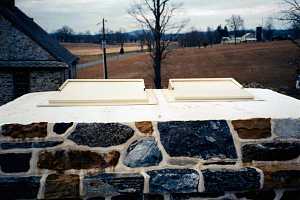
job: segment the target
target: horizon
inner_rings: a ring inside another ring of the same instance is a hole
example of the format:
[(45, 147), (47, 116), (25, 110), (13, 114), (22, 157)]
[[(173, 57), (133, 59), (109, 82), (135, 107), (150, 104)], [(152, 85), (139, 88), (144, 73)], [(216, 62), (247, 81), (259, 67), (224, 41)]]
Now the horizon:
[[(98, 7), (97, 0), (74, 0), (70, 1), (58, 0), (49, 1), (45, 0), (16, 0), (16, 5), (31, 17), (45, 29), (49, 32), (53, 32), (65, 25), (69, 26), (77, 33), (83, 33), (89, 31), (93, 34), (97, 34), (100, 27), (96, 25), (103, 17), (108, 20), (107, 25), (109, 30), (117, 31), (121, 29), (126, 30), (123, 32), (131, 32), (141, 29), (135, 21), (127, 12), (128, 9), (133, 2), (129, 0), (102, 0)], [(189, 19), (189, 22), (183, 33), (194, 29), (205, 32), (208, 26), (214, 29), (219, 25), (226, 26), (225, 20), (232, 15), (240, 15), (245, 21), (245, 30), (254, 30), (258, 26), (262, 26), (269, 17), (274, 18), (274, 29), (288, 29), (288, 25), (275, 19), (285, 7), (280, 0), (259, 0), (245, 1), (233, 0), (228, 6), (228, 2), (224, 0), (206, 0), (200, 2), (196, 0), (189, 0), (184, 2), (183, 7), (179, 9), (173, 19), (175, 22), (184, 19)], [(174, 0), (174, 2), (183, 2), (179, 0)], [(113, 8), (114, 12), (110, 12)], [(113, 14), (118, 12), (118, 15)]]

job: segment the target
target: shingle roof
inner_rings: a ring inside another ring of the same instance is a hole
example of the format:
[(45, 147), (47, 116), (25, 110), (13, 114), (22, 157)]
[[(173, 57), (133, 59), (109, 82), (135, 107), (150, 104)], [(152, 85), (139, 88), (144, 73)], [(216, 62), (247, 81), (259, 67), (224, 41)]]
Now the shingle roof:
[(63, 62), (53, 61), (0, 61), (0, 67), (3, 68), (20, 68), (24, 67), (29, 68), (67, 68), (68, 66), (67, 64)]
[(56, 59), (59, 61), (67, 63), (69, 65), (70, 65), (75, 61), (79, 58), (75, 56), (62, 46), (45, 31), (37, 24), (34, 22), (32, 18), (30, 18), (19, 9), (16, 7), (9, 8), (3, 7), (0, 6), (0, 13), (8, 20), (18, 29), (24, 33), (37, 43), (47, 51)]

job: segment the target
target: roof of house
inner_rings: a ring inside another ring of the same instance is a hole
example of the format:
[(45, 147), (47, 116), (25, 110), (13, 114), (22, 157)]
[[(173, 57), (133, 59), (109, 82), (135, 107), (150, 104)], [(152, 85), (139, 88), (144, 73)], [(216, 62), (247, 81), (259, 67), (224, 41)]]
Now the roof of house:
[(35, 23), (33, 19), (28, 17), (28, 16), (19, 9), (16, 7), (1, 7), (0, 5), (0, 11), (1, 15), (8, 20), (18, 29), (24, 33), (37, 43), (54, 57), (58, 61), (64, 62), (70, 65), (74, 62), (78, 60), (78, 57), (75, 56), (71, 53), (54, 39), (42, 28), (36, 23)]
[(23, 67), (28, 68), (67, 68), (68, 66), (67, 64), (63, 62), (53, 61), (0, 61), (0, 67), (3, 68), (21, 68)]

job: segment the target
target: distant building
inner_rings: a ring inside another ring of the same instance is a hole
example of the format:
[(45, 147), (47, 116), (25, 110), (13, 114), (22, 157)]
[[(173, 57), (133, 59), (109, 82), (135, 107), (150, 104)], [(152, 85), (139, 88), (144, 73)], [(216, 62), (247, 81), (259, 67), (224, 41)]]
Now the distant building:
[(228, 37), (223, 37), (222, 40), (222, 44), (233, 44), (238, 43), (236, 44), (242, 43), (246, 43), (257, 42), (256, 36), (255, 33), (247, 33), (241, 37), (234, 38), (236, 37), (232, 36)]
[(256, 38), (258, 42), (264, 41), (263, 40), (263, 28), (261, 27), (257, 27), (256, 30)]
[(247, 43), (256, 42), (257, 42), (256, 35), (255, 33), (247, 33), (241, 37), (241, 42)]
[(19, 9), (15, 5), (15, 0), (1, 0), (0, 3), (0, 105), (8, 102), (18, 97), (30, 92), (35, 92), (57, 90), (62, 83), (67, 79), (74, 78), (76, 77), (76, 66), (78, 61), (77, 57), (71, 54), (68, 50), (63, 47), (37, 24)]

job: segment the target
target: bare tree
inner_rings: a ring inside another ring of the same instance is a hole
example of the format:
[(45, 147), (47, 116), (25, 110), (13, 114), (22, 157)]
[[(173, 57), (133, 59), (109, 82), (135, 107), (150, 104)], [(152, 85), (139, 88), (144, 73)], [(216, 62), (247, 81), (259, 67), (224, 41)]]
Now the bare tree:
[(235, 40), (235, 44), (237, 44), (237, 41), (238, 31), (244, 28), (244, 21), (242, 17), (238, 15), (233, 15), (228, 19), (226, 19), (226, 22), (229, 27), (234, 33)]
[(59, 41), (64, 42), (70, 42), (70, 37), (75, 34), (74, 30), (70, 27), (65, 25), (66, 26), (64, 26), (61, 28), (55, 31), (55, 33), (57, 36), (59, 40)]
[(171, 22), (174, 16), (175, 12), (180, 6), (180, 4), (174, 4), (172, 0), (139, 0), (130, 7), (128, 13), (135, 18), (137, 22), (141, 25), (144, 30), (149, 30), (153, 39), (153, 48), (150, 54), (153, 61), (154, 74), (155, 78), (154, 79), (155, 87), (158, 89), (162, 88), (161, 79), (161, 69), (162, 61), (167, 57), (168, 53), (168, 48), (171, 42), (164, 39), (165, 33), (175, 31), (177, 34), (183, 27), (184, 23), (173, 23)]
[(290, 22), (293, 26), (297, 26), (300, 27), (300, 0), (283, 0), (283, 2), (287, 5), (287, 9), (286, 9), (282, 11), (283, 15), (280, 19), (286, 21)]

